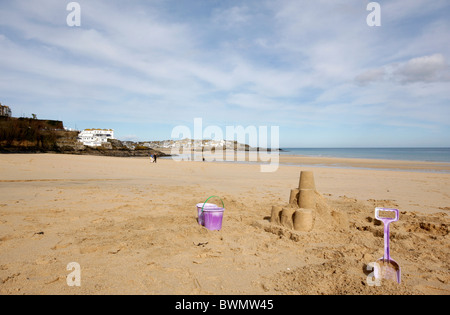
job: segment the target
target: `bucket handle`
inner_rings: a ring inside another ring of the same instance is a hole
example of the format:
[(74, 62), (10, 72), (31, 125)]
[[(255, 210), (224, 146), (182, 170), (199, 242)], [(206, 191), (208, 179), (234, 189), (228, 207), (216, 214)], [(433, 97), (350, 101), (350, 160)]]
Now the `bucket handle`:
[(222, 203), (224, 209), (225, 207), (224, 208), (224, 203), (223, 201), (220, 197), (216, 196), (210, 196), (203, 204), (201, 214), (203, 213), (203, 209), (208, 200), (214, 197), (219, 198)]

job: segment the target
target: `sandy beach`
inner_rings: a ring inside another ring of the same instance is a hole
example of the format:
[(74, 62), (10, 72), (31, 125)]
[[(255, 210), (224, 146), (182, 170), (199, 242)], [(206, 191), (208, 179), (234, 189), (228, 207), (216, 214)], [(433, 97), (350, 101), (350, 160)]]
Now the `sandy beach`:
[[(282, 155), (277, 172), (261, 173), (259, 165), (240, 163), (174, 161), (169, 158), (151, 164), (149, 159), (47, 154), (0, 155), (0, 294), (262, 294), (450, 294), (450, 245), (448, 232), (450, 204), (450, 165), (443, 163), (297, 157)], [(331, 208), (348, 217), (347, 224), (305, 232), (293, 231), (269, 222), (272, 206), (288, 204), (290, 190), (297, 187), (300, 171), (314, 171), (316, 189)], [(391, 225), (391, 255), (402, 268), (402, 284), (383, 280), (381, 286), (370, 286), (371, 273), (367, 265), (383, 256), (383, 225), (374, 220), (374, 207), (387, 207), (400, 209), (400, 220)], [(210, 231), (198, 224), (196, 205), (213, 195), (221, 197), (225, 205), (223, 226), (221, 231)], [(66, 268), (70, 262), (77, 262), (81, 268), (81, 286), (68, 286), (66, 279), (70, 272)]]

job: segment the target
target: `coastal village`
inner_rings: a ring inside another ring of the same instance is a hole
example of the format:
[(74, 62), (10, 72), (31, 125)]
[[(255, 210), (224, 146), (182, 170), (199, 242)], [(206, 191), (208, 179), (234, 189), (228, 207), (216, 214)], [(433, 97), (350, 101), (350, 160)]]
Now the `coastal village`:
[[(132, 150), (141, 147), (166, 150), (186, 148), (188, 149), (215, 148), (243, 150), (255, 149), (243, 144), (237, 143), (236, 141), (226, 140), (208, 140), (210, 139), (203, 140), (184, 139), (180, 140), (147, 141), (142, 142), (121, 141), (125, 146)], [(78, 140), (83, 143), (83, 145), (94, 147), (107, 146), (109, 139), (116, 140), (114, 137), (114, 129), (86, 129), (79, 132)]]

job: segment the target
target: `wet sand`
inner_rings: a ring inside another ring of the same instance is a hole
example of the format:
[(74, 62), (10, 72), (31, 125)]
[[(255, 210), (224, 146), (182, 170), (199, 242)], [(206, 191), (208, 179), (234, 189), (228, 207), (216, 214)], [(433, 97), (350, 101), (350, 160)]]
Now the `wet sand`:
[(302, 157), (291, 155), (280, 155), (280, 164), (300, 165), (321, 166), (329, 167), (346, 168), (379, 169), (390, 170), (417, 171), (450, 173), (450, 163), (413, 161), (392, 160), (372, 159), (347, 158), (317, 157), (308, 157), (304, 156)]

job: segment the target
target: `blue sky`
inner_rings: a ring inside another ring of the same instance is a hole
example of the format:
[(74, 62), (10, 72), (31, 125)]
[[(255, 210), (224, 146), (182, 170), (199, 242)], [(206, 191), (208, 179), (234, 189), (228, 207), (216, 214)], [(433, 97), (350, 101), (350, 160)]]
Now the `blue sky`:
[(69, 27), (66, 22), (68, 1), (56, 0), (0, 1), (0, 103), (11, 106), (14, 116), (30, 117), (33, 112), (40, 118), (63, 120), (67, 128), (114, 128), (118, 138), (124, 140), (156, 140), (169, 139), (174, 126), (185, 125), (193, 129), (194, 118), (203, 118), (203, 126), (216, 125), (225, 130), (226, 126), (280, 126), (280, 147), (329, 147), (450, 146), (450, 40), (450, 1), (400, 0), (378, 1), (381, 7), (381, 27), (369, 27), (366, 22), (368, 1), (355, 0), (313, 1), (286, 0), (272, 1), (157, 0), (153, 1), (81, 0), (81, 27)]

